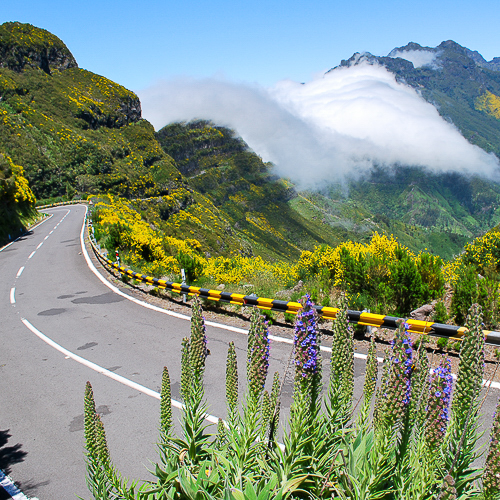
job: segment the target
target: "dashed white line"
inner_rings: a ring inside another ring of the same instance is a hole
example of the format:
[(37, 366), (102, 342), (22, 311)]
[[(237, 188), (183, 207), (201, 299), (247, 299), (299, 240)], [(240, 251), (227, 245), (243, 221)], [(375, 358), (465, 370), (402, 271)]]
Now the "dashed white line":
[(49, 235), (46, 235), (44, 239), (45, 240), (47, 240), (49, 237)]
[(11, 304), (15, 304), (16, 303), (15, 298), (15, 288), (11, 288), (10, 293), (10, 302)]
[[(79, 363), (107, 377), (145, 394), (154, 398), (160, 400), (160, 393), (159, 393), (108, 370), (88, 360), (77, 355), (66, 349), (42, 333), (27, 320), (22, 317), (21, 321), (28, 329), (46, 343), (60, 352), (64, 355), (66, 359), (70, 358)], [(219, 418), (212, 415), (206, 414), (204, 419), (217, 425)], [(183, 404), (175, 400), (172, 400), (172, 406), (179, 409), (185, 408)]]
[(25, 268), (23, 265), (18, 271), (17, 276), (16, 274), (16, 278), (19, 278), (24, 270)]
[(54, 231), (55, 230), (51, 230), (49, 233), (50, 236)]
[(37, 250), (42, 246), (44, 242), (43, 241), (40, 243), (39, 244), (36, 248)]
[(36, 252), (37, 251), (33, 251), (28, 258), (28, 260), (32, 258)]

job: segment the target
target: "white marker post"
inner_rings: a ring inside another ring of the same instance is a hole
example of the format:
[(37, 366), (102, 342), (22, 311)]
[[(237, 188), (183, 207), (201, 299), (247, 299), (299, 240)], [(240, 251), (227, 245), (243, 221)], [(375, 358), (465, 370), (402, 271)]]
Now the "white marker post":
[[(181, 285), (186, 285), (186, 279), (185, 270), (183, 269), (181, 269), (182, 282)], [(186, 303), (186, 294), (184, 293), (182, 293), (182, 297), (183, 303)]]

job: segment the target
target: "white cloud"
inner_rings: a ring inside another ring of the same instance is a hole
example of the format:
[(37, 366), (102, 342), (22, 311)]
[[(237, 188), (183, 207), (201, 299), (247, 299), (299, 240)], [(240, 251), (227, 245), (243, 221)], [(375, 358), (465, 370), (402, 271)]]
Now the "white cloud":
[(375, 164), (423, 166), (434, 171), (456, 171), (494, 177), (498, 171), (499, 163), (496, 157), (467, 142), (454, 126), (442, 119), (435, 108), (420, 97), (415, 90), (396, 81), (393, 75), (379, 65), (360, 64), (346, 68), (338, 68), (306, 84), (283, 80), (271, 89), (213, 79), (199, 80), (184, 78), (159, 83), (139, 93), (142, 100), (144, 115), (157, 129), (173, 121), (186, 121), (197, 118), (210, 119), (216, 123), (234, 128), (242, 137), (264, 160), (273, 162), (279, 174), (290, 178), (304, 187), (318, 187), (325, 183), (364, 171)]
[(416, 68), (427, 66), (434, 68), (438, 67), (435, 62), (436, 58), (438, 54), (434, 51), (424, 50), (410, 50), (406, 51), (394, 50), (387, 56), (394, 58), (401, 58), (410, 61), (414, 66)]

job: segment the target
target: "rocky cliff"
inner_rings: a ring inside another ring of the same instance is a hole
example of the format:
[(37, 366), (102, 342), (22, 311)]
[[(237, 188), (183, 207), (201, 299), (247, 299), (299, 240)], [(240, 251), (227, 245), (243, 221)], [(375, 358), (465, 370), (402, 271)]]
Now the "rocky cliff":
[(30, 25), (17, 22), (8, 22), (0, 25), (0, 67), (10, 69), (17, 72), (21, 72), (26, 68), (39, 68), (48, 74), (55, 70), (62, 70), (78, 67), (76, 60), (63, 42), (56, 36), (45, 30)]

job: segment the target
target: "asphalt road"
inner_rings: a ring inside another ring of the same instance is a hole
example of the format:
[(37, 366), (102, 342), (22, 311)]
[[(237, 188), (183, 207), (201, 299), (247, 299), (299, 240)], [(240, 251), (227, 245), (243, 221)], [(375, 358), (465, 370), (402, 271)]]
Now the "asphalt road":
[[(85, 206), (75, 205), (47, 210), (52, 216), (29, 234), (0, 252), (0, 381), (0, 469), (12, 477), (27, 496), (48, 500), (90, 498), (85, 482), (83, 427), (83, 397), (86, 380), (92, 383), (98, 410), (103, 418), (113, 462), (124, 475), (136, 479), (148, 479), (147, 467), (156, 460), (156, 445), (160, 403), (154, 393), (159, 391), (163, 366), (168, 366), (171, 378), (173, 398), (179, 400), (181, 339), (189, 334), (189, 321), (141, 306), (110, 289), (90, 269), (82, 251), (80, 236), (85, 210)], [(207, 360), (205, 384), (210, 413), (218, 418), (226, 415), (224, 392), (226, 354), (229, 342), (234, 340), (237, 350), (242, 392), (246, 354), (246, 336), (240, 332), (209, 326), (207, 332), (211, 354)], [(292, 349), (289, 343), (272, 341), (269, 373), (284, 372)], [(356, 360), (357, 394), (362, 386), (364, 361)], [(291, 386), (286, 383), (282, 400), (285, 407), (290, 404)], [(496, 396), (484, 407), (487, 415), (492, 415)], [(174, 410), (174, 418), (179, 418), (180, 410)], [(109, 371), (104, 375), (98, 371), (103, 368)]]
[[(85, 470), (83, 432), (83, 397), (86, 380), (92, 383), (99, 412), (103, 417), (113, 461), (125, 476), (138, 479), (148, 479), (147, 466), (155, 459), (159, 409), (158, 399), (99, 373), (59, 351), (34, 333), (41, 332), (59, 346), (99, 366), (153, 391), (159, 391), (163, 366), (167, 364), (171, 377), (173, 398), (178, 399), (180, 376), (180, 340), (189, 334), (190, 325), (188, 321), (145, 308), (113, 292), (92, 273), (82, 253), (80, 235), (85, 208), (79, 205), (48, 210), (52, 217), (0, 253), (0, 298), (1, 335), (0, 374), (2, 384), (0, 420), (1, 469), (13, 478), (27, 496), (37, 496), (40, 500), (90, 498), (85, 482)], [(245, 366), (246, 338), (243, 334), (208, 326), (207, 333), (211, 354), (207, 361), (205, 383), (210, 414), (225, 417), (224, 381), (226, 356), (229, 342), (234, 341), (237, 348), (240, 369)], [(288, 343), (272, 342), (270, 370), (284, 372), (291, 348)], [(286, 393), (284, 403), (289, 403)]]

